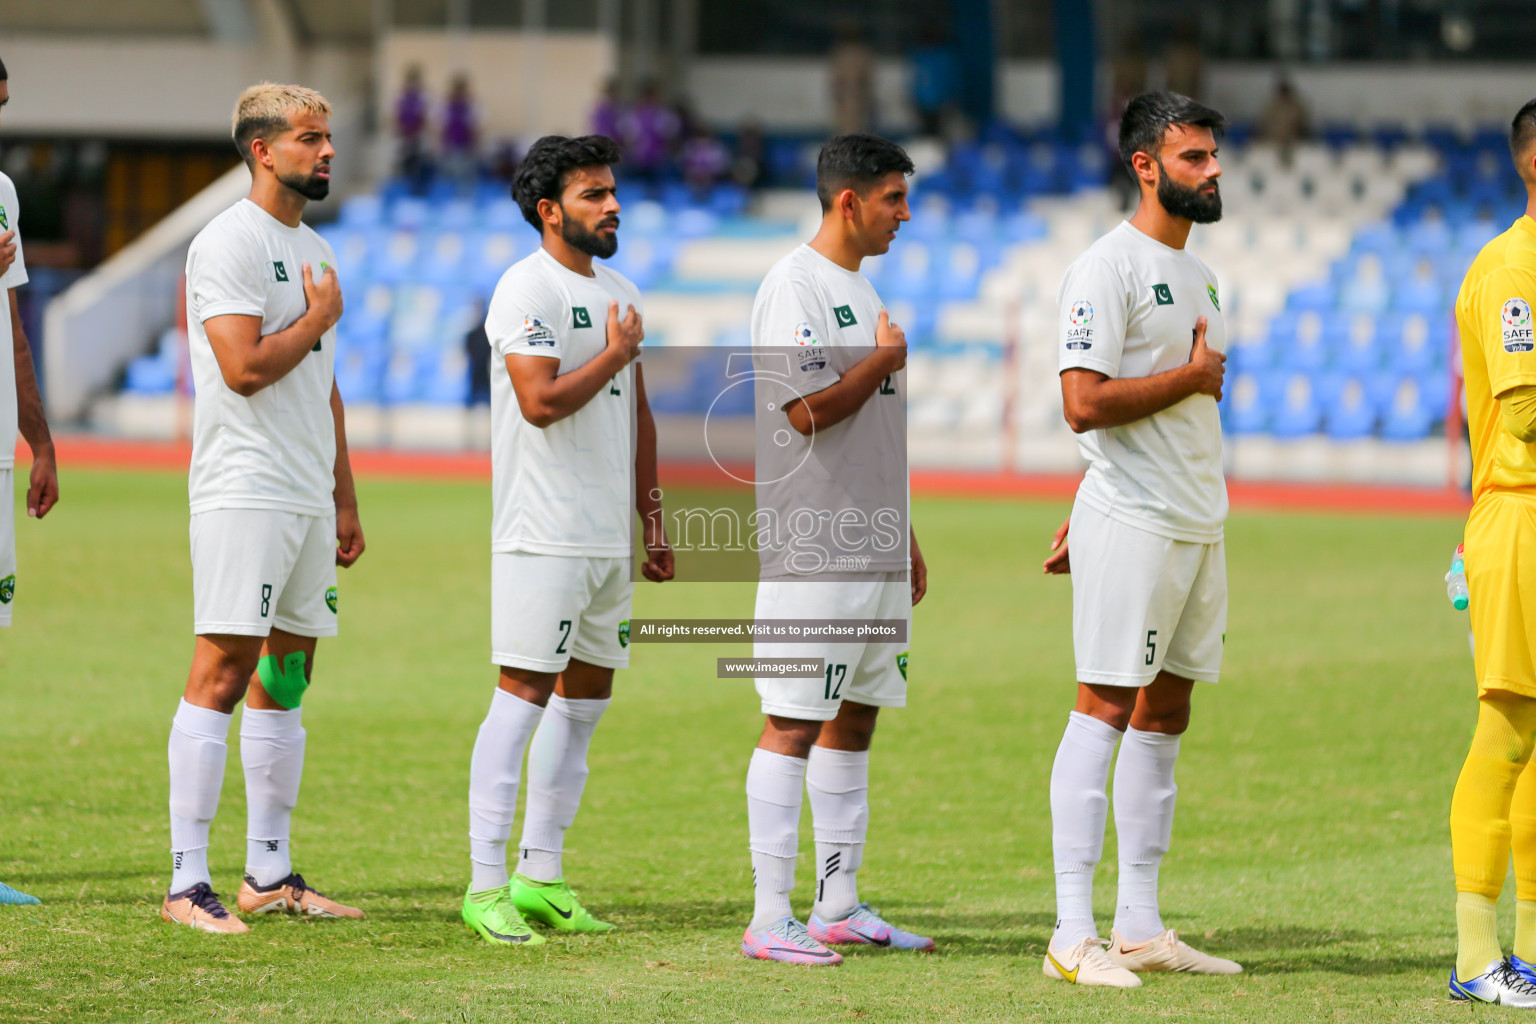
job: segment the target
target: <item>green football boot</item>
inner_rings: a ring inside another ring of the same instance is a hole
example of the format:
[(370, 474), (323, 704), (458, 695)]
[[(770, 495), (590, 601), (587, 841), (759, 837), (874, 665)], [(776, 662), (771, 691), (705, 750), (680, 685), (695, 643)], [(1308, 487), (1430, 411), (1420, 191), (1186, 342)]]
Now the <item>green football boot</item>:
[(544, 924), (558, 931), (577, 933), (600, 933), (613, 930), (615, 926), (595, 918), (581, 905), (576, 895), (563, 880), (545, 883), (532, 880), (520, 874), (514, 874), (510, 883), (511, 901), (524, 918)]
[(494, 944), (530, 946), (544, 944), (547, 940), (531, 928), (525, 921), (511, 898), (510, 887), (504, 887), (476, 892), (466, 891), (461, 913), (464, 923), (487, 942)]

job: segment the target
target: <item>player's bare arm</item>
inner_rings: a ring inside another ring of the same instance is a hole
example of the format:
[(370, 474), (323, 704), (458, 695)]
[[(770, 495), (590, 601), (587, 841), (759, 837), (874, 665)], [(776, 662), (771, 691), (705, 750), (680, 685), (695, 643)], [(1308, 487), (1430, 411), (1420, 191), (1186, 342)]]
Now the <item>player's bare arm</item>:
[(336, 439), (335, 485), (336, 523), (338, 546), (336, 559), (337, 565), (343, 568), (349, 567), (359, 559), (365, 549), (365, 541), (360, 522), (354, 479), (351, 470), (346, 438), (344, 408), (339, 389), (333, 381), (330, 403), (334, 418)]
[[(31, 357), (30, 346), (24, 330), (14, 289), (8, 289), (8, 298), (12, 328), (19, 431), (31, 449), (33, 459), (27, 496), (28, 515), (41, 520), (58, 502), (59, 490), (54, 446), (47, 423)], [(11, 246), (13, 259), (15, 246)]]
[(314, 279), (309, 262), (302, 265), (302, 278), (307, 307), (306, 312), (287, 329), (268, 335), (261, 335), (261, 317), (241, 314), (229, 314), (208, 319), (204, 326), (226, 385), (238, 394), (248, 398), (286, 376), (302, 361), (324, 334), (340, 320), (343, 308), (342, 294), (334, 268), (326, 267), (318, 280)]
[(909, 530), (910, 544), (912, 605), (917, 605), (922, 600), (926, 593), (928, 576), (926, 563), (915, 535), (915, 530)]
[(609, 303), (605, 350), (595, 358), (567, 374), (558, 374), (560, 361), (543, 356), (509, 355), (505, 360), (524, 419), (535, 426), (544, 428), (578, 411), (610, 383), (612, 379), (639, 355), (644, 335), (642, 319), (631, 305), (620, 320), (617, 301)]
[(0, 276), (4, 275), (15, 261), (18, 246), (15, 241), (15, 228), (0, 234)]
[(877, 390), (886, 377), (904, 368), (907, 349), (904, 332), (900, 326), (890, 321), (887, 311), (881, 310), (876, 330), (876, 350), (852, 367), (834, 385), (786, 404), (785, 413), (792, 426), (803, 435), (809, 436), (816, 430), (824, 430), (855, 414)]
[(1226, 355), (1210, 348), (1206, 342), (1207, 319), (1201, 316), (1196, 323), (1189, 362), (1175, 369), (1143, 378), (1115, 379), (1093, 370), (1069, 369), (1061, 373), (1065, 417), (1074, 433), (1122, 426), (1162, 411), (1196, 394), (1205, 394), (1221, 400)]
[(642, 574), (653, 582), (664, 582), (675, 577), (674, 555), (666, 535), (657, 464), (657, 434), (654, 418), (648, 404), (641, 367), (636, 364), (634, 376), (637, 421), (635, 474), (636, 508), (643, 524), (647, 559), (641, 567)]

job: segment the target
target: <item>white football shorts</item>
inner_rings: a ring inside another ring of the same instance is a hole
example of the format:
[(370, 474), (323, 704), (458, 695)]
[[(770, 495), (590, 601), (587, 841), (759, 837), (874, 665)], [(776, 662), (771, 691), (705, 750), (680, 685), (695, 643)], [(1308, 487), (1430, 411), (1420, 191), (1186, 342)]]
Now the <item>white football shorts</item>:
[(8, 468), (0, 470), (0, 627), (10, 627), (16, 586), (15, 519), (14, 470)]
[(492, 662), (496, 665), (542, 672), (561, 672), (573, 657), (596, 666), (617, 669), (629, 667), (629, 621), (633, 589), (629, 557), (581, 557), (512, 552), (492, 554)]
[[(763, 714), (808, 721), (834, 720), (844, 699), (875, 707), (905, 707), (907, 692), (908, 644), (875, 642), (820, 644), (754, 642), (754, 658), (785, 658), (824, 659), (824, 677), (812, 679), (756, 678)], [(759, 619), (907, 619), (910, 639), (911, 585), (905, 573), (886, 573), (883, 580), (820, 582), (773, 580), (758, 583), (754, 616)]]
[(336, 525), (334, 516), (312, 516), (267, 509), (219, 509), (191, 515), (190, 531), (193, 575), (195, 633), (267, 636), (273, 627), (298, 636), (331, 637), (338, 633), (337, 604)]
[(1077, 678), (1082, 683), (1138, 687), (1151, 683), (1160, 670), (1196, 681), (1216, 683), (1219, 679), (1227, 620), (1227, 582), (1223, 541), (1206, 544), (1177, 541), (1112, 519), (1079, 501), (1074, 505), (1068, 539), (1073, 590), (1073, 631)]

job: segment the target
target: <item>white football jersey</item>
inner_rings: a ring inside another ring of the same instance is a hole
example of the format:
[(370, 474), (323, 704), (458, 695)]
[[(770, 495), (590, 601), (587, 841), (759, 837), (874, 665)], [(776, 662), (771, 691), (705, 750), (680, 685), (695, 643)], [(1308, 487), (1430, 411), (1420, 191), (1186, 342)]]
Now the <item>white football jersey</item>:
[(568, 269), (542, 248), (507, 269), (497, 285), (487, 311), (486, 332), (495, 356), (491, 372), (493, 499), (492, 551), (588, 557), (622, 557), (631, 554), (635, 444), (633, 364), (624, 368), (582, 408), (545, 428), (535, 427), (524, 418), (504, 360), (509, 354), (557, 359), (561, 375), (587, 364), (605, 349), (609, 301), (618, 301), (621, 320), (630, 306), (643, 315), (640, 293), (630, 281), (597, 262), (590, 278)]
[[(14, 261), (4, 275), (0, 275), (0, 333), (6, 352), (0, 359), (0, 471), (13, 467), (18, 431), (18, 408), (14, 360), (10, 351), (13, 334), (7, 290), (24, 285), (28, 279), (22, 249), (17, 195), (11, 178), (0, 172), (0, 235), (13, 229), (16, 233), (13, 240), (17, 247)], [(8, 492), (0, 497), (8, 501), (12, 499)]]
[[(835, 558), (852, 555), (844, 571), (863, 573), (905, 572), (909, 566), (905, 419), (906, 369), (889, 376), (851, 417), (807, 437), (790, 428), (781, 410), (786, 395), (807, 395), (829, 388), (875, 348), (877, 320), (884, 306), (869, 279), (830, 260), (804, 243), (776, 263), (758, 289), (751, 317), (758, 439), (757, 508), (771, 514), (780, 529), (795, 536), (794, 543), (775, 549), (759, 544), (762, 576), (822, 574), (819, 551)], [(807, 509), (821, 520), (813, 536)]]
[(333, 248), (308, 226), (288, 227), (246, 198), (216, 217), (193, 239), (186, 262), (186, 302), (191, 363), (195, 390), (192, 457), (189, 479), (191, 513), (234, 508), (272, 509), (307, 515), (334, 515), (335, 425), (331, 405), (336, 337), (334, 326), (289, 373), (250, 397), (243, 396), (227, 387), (204, 327), (204, 320), (234, 314), (260, 317), (263, 337), (290, 328), (308, 309), (302, 282), (302, 264), (309, 263), (314, 278), (336, 263)]
[[(1125, 221), (1097, 241), (1066, 271), (1059, 295), (1059, 370), (1089, 369), (1116, 379), (1147, 377), (1183, 366), (1189, 361), (1197, 317), (1207, 317), (1206, 344), (1215, 351), (1226, 351), (1226, 337), (1215, 274), (1190, 252), (1165, 246)], [(1220, 541), (1228, 509), (1218, 405), (1214, 397), (1197, 393), (1165, 410), (1123, 426), (1084, 432), (1078, 446), (1090, 465), (1078, 493), (1078, 498), (1107, 516), (1175, 540), (1200, 543)]]

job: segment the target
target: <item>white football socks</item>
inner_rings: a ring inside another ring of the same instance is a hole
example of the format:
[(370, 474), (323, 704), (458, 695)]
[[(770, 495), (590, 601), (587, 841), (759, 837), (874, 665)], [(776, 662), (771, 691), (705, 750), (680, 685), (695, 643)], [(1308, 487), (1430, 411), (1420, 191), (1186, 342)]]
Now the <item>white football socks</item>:
[(208, 856), (210, 826), (218, 807), (227, 756), (227, 738), (232, 715), (195, 706), (182, 699), (173, 720), (168, 744), (170, 824), (173, 871), (169, 891), (176, 894), (200, 882), (211, 883)]
[(1161, 860), (1169, 848), (1177, 793), (1174, 775), (1181, 737), (1127, 728), (1116, 760), (1114, 780), (1114, 812), (1119, 852), (1119, 876), (1115, 927), (1126, 941), (1139, 942), (1157, 936), (1164, 931), (1158, 904), (1158, 877)]
[(806, 785), (812, 810), (816, 852), (817, 886), (813, 912), (823, 920), (836, 920), (847, 916), (859, 903), (856, 877), (867, 835), (868, 821), (869, 751), (840, 751), (813, 745), (807, 762)]
[(571, 700), (552, 694), (528, 751), (528, 792), (518, 871), (534, 881), (553, 882), (563, 879), (562, 853), (564, 835), (574, 821), (589, 773), (587, 755), (592, 737), (611, 700)]
[(306, 734), (302, 724), (302, 709), (282, 710), (256, 709), (247, 706), (242, 713), (240, 755), (244, 773), (248, 810), (246, 873), (260, 887), (270, 886), (291, 875), (290, 838), (291, 815), (297, 803), (303, 768)]
[(746, 780), (749, 838), (754, 884), (754, 912), (751, 924), (753, 928), (763, 927), (791, 914), (789, 894), (793, 890), (795, 860), (798, 850), (798, 827), (808, 760), (778, 754), (759, 748), (753, 752)]
[(1074, 711), (1069, 713), (1069, 720), (1055, 759), (1050, 786), (1053, 849), (1057, 900), (1057, 921), (1050, 947), (1064, 951), (1097, 933), (1092, 910), (1093, 873), (1101, 856), (1108, 809), (1107, 783), (1116, 742), (1120, 739), (1120, 731), (1091, 716)]
[(471, 892), (479, 892), (507, 885), (506, 847), (515, 815), (522, 761), (528, 742), (543, 713), (543, 708), (521, 699), (498, 687), (477, 736), (471, 759), (469, 792), (470, 846), (472, 865)]

